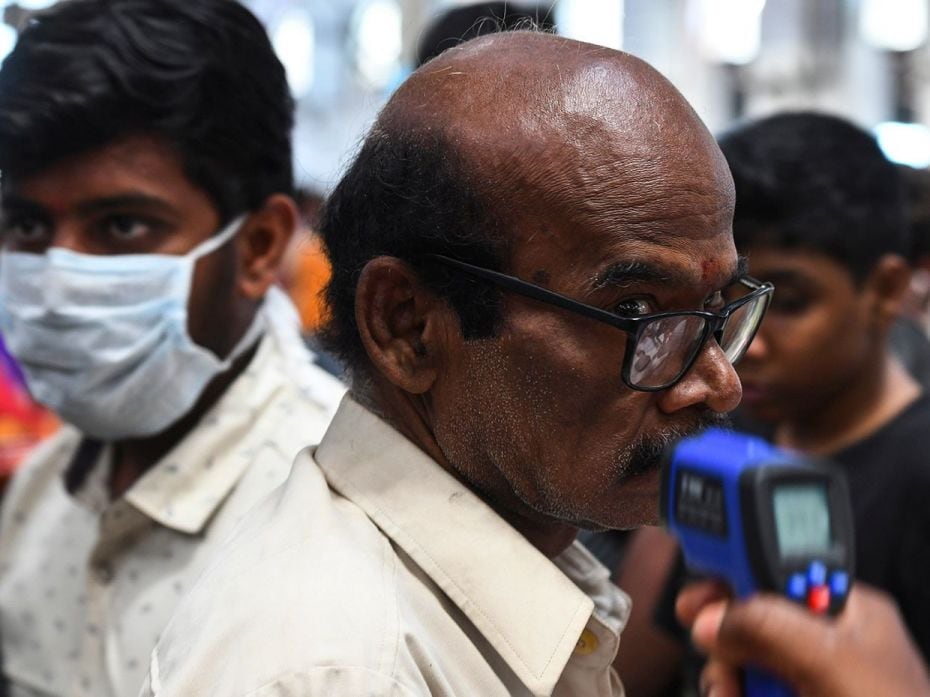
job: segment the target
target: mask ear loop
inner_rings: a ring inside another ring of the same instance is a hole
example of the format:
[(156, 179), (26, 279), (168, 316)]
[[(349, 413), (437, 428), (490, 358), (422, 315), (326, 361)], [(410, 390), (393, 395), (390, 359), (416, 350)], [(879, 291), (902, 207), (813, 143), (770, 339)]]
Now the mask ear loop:
[[(271, 326), (272, 320), (267, 316), (265, 307), (269, 302), (266, 296), (256, 311), (255, 317), (249, 328), (224, 360), (220, 363), (220, 370), (226, 370), (239, 357), (254, 345)], [(193, 249), (186, 255), (192, 262), (217, 250), (234, 238), (247, 218), (249, 213), (242, 213), (225, 226), (222, 230)], [(271, 287), (269, 293), (281, 293), (279, 289)]]
[[(219, 370), (224, 371), (230, 367), (232, 363), (252, 347), (263, 335), (267, 327), (267, 322), (263, 312), (265, 301), (263, 297), (262, 303), (257, 309), (252, 322), (247, 330), (226, 357), (219, 363)], [(190, 251), (186, 256), (193, 262), (216, 251), (234, 238), (247, 218), (248, 213), (243, 213), (236, 217), (220, 231)]]
[(227, 356), (220, 364), (220, 370), (224, 371), (230, 367), (234, 361), (255, 345), (262, 337), (266, 330), (267, 324), (263, 310), (265, 302), (263, 297), (262, 303), (256, 310), (255, 315), (252, 322), (247, 330)]
[(186, 256), (193, 261), (197, 260), (212, 253), (220, 248), (234, 238), (249, 215), (244, 212), (235, 218), (217, 233), (206, 240), (189, 252)]

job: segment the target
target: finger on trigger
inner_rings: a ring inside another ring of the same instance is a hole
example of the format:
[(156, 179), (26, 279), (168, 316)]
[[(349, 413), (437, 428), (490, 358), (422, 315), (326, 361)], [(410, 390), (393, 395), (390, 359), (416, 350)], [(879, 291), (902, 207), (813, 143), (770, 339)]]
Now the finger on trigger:
[(697, 647), (708, 652), (716, 643), (719, 631), (725, 615), (729, 602), (725, 600), (718, 600), (703, 607), (697, 615), (692, 627), (692, 639)]
[(701, 609), (708, 604), (729, 597), (729, 591), (725, 585), (717, 581), (708, 581), (691, 582), (681, 590), (676, 600), (675, 612), (678, 619), (684, 626), (691, 626)]

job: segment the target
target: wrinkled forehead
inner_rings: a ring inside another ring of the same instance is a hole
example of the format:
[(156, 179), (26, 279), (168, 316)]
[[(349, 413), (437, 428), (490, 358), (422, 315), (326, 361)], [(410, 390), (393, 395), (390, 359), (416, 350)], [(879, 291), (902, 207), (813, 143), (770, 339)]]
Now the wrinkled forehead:
[(592, 290), (620, 279), (632, 279), (709, 293), (729, 285), (738, 273), (738, 261), (731, 230), (734, 195), (728, 170), (715, 154), (716, 145), (695, 139), (691, 144), (680, 138), (673, 146), (612, 154), (608, 147), (591, 153), (587, 162), (579, 156), (574, 167), (554, 168), (539, 180), (538, 190), (524, 201), (536, 201), (533, 205), (514, 204), (512, 224), (515, 240), (511, 251), (514, 273), (537, 275), (543, 269), (570, 294)]
[(728, 167), (712, 136), (677, 93), (660, 92), (656, 98), (623, 113), (605, 100), (596, 105), (568, 104), (551, 120), (559, 126), (550, 131), (544, 148), (525, 145), (522, 158), (513, 157), (504, 187), (514, 239), (515, 265), (521, 263), (516, 250), (525, 250), (524, 260), (546, 254), (586, 267), (591, 274), (602, 274), (605, 265), (624, 263), (665, 267), (661, 275), (710, 287), (724, 283), (735, 273), (737, 260), (731, 233), (735, 191)]
[[(630, 55), (556, 37), (517, 34), (480, 39), (423, 67), (402, 90), (392, 109), (415, 128), (441, 130), (465, 163), (485, 198), (524, 257), (552, 254), (567, 262), (638, 252), (651, 254), (665, 250), (692, 262), (694, 275), (701, 276), (700, 267), (735, 265), (731, 234), (734, 193), (728, 167), (713, 138), (679, 92), (652, 67)], [(514, 269), (523, 263), (515, 253)]]

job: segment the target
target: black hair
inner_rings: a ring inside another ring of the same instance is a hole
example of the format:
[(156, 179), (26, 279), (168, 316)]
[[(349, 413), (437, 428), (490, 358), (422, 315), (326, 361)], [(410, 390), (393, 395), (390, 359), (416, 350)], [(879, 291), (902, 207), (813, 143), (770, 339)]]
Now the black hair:
[(930, 254), (930, 172), (926, 169), (918, 169), (903, 165), (899, 165), (898, 169), (902, 176), (908, 205), (908, 218), (911, 234), (910, 259), (911, 263), (926, 262)]
[(824, 253), (848, 269), (857, 282), (864, 279), (880, 257), (888, 252), (908, 256), (909, 238), (903, 185), (896, 167), (885, 157), (873, 136), (844, 119), (824, 114), (804, 112), (781, 114), (746, 124), (724, 135), (719, 141), (735, 181), (736, 201), (733, 229), (738, 249), (756, 245), (809, 249)]
[(552, 31), (556, 27), (551, 19), (551, 7), (544, 8), (536, 4), (527, 4), (502, 1), (481, 2), (449, 10), (440, 15), (423, 33), (417, 46), (417, 65), (420, 66), (448, 49), (462, 42), (487, 34), (498, 33), (504, 31), (533, 29), (539, 31)]
[(458, 315), (465, 340), (494, 336), (498, 325), (500, 295), (495, 289), (430, 260), (429, 254), (441, 254), (496, 270), (500, 269), (510, 250), (500, 234), (501, 222), (484, 195), (477, 189), (476, 178), (438, 127), (430, 133), (401, 131), (376, 127), (368, 136), (355, 159), (324, 205), (319, 229), (332, 265), (332, 275), (325, 292), (331, 314), (322, 334), (323, 346), (345, 362), (356, 384), (368, 374), (369, 363), (355, 320), (355, 291), (362, 270), (368, 261), (385, 254), (411, 263), (426, 286), (449, 302)]
[(65, 157), (81, 154), (132, 135), (153, 135), (176, 150), (191, 181), (210, 195), (223, 221), (244, 210), (254, 210), (273, 192), (291, 193), (293, 186), (291, 140), (294, 106), (283, 69), (260, 22), (243, 6), (234, 0), (70, 0), (31, 19), (0, 69), (0, 172), (13, 178), (35, 174)]

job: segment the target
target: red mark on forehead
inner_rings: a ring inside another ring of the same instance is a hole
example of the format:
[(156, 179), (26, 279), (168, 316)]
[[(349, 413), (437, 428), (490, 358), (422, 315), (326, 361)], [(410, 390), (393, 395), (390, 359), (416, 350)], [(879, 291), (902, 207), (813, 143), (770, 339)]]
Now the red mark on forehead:
[(701, 282), (706, 284), (714, 280), (719, 270), (719, 266), (713, 259), (706, 259), (701, 262), (702, 275)]

